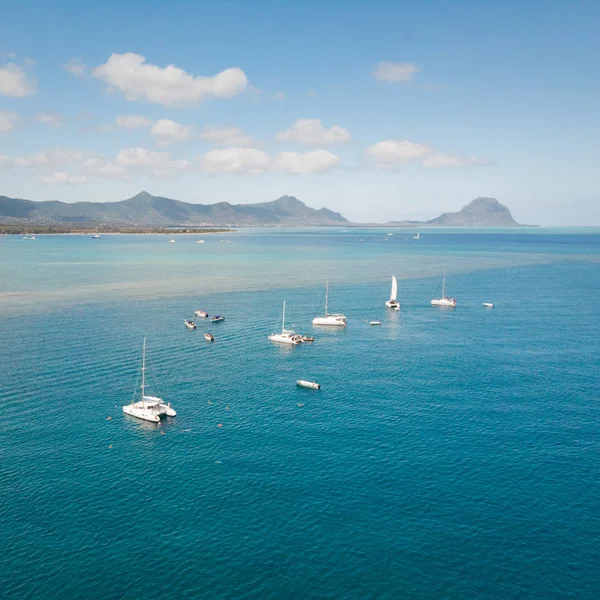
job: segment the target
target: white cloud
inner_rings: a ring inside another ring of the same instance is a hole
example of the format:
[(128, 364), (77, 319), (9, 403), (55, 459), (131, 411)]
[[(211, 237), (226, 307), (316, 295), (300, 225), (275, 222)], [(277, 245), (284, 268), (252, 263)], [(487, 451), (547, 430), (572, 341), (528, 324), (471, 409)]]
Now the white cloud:
[(427, 168), (452, 168), (470, 166), (482, 166), (488, 164), (487, 161), (480, 160), (475, 157), (469, 157), (463, 158), (440, 153), (432, 153), (423, 159), (423, 165)]
[(36, 119), (40, 122), (48, 125), (55, 128), (59, 128), (65, 126), (65, 120), (60, 114), (56, 113), (42, 113), (36, 115)]
[(19, 116), (15, 113), (10, 111), (6, 111), (0, 110), (0, 134), (10, 131), (16, 127), (19, 121)]
[(130, 101), (141, 100), (173, 107), (184, 107), (195, 106), (209, 98), (226, 98), (238, 95), (248, 86), (248, 80), (243, 70), (237, 67), (229, 68), (210, 77), (194, 76), (172, 65), (163, 68), (146, 62), (144, 56), (132, 52), (123, 54), (113, 53), (106, 63), (100, 65), (93, 69), (92, 74), (95, 78), (102, 80), (114, 89), (121, 91), (125, 98)]
[(171, 158), (171, 154), (167, 152), (156, 152), (141, 148), (129, 148), (121, 151), (116, 157), (115, 164), (121, 167), (140, 169), (149, 169), (154, 176), (163, 178), (176, 176), (193, 167), (190, 161)]
[(176, 122), (169, 119), (160, 119), (152, 126), (151, 133), (157, 140), (158, 145), (165, 146), (170, 145), (174, 143), (186, 141), (192, 138), (193, 134), (193, 126), (184, 126)]
[(152, 174), (155, 178), (168, 179), (177, 177), (192, 167), (192, 162), (185, 160), (170, 160), (157, 168), (153, 169)]
[(104, 179), (117, 180), (126, 180), (131, 177), (131, 173), (125, 168), (103, 158), (90, 158), (83, 163), (84, 169), (92, 176)]
[(86, 66), (81, 58), (75, 57), (69, 59), (67, 64), (63, 65), (63, 68), (73, 75), (79, 77), (84, 77), (86, 72)]
[(27, 76), (26, 72), (19, 66), (14, 63), (10, 63), (0, 68), (0, 95), (15, 97), (25, 97), (35, 93), (35, 82)]
[(50, 184), (80, 184), (88, 182), (86, 176), (73, 176), (66, 172), (55, 172), (50, 175), (42, 175), (38, 176), (38, 180), (43, 183)]
[(405, 162), (417, 159), (422, 159), (433, 150), (428, 146), (423, 144), (404, 141), (386, 140), (367, 147), (367, 154), (374, 159), (379, 166), (387, 166), (389, 167), (396, 166)]
[(116, 158), (116, 164), (126, 167), (153, 167), (167, 162), (170, 158), (170, 153), (150, 151), (143, 148), (130, 148), (120, 151)]
[(398, 82), (403, 82), (411, 80), (414, 74), (422, 70), (421, 68), (414, 64), (410, 63), (395, 63), (383, 61), (377, 64), (373, 72), (373, 77), (379, 81)]
[(9, 170), (12, 168), (14, 164), (12, 159), (8, 156), (4, 155), (0, 155), (0, 172), (4, 172)]
[(319, 173), (332, 170), (339, 165), (340, 157), (325, 150), (317, 150), (305, 153), (291, 152), (282, 152), (272, 157), (262, 150), (250, 148), (228, 148), (209, 151), (200, 157), (200, 167), (202, 171), (213, 174), (222, 173), (245, 175), (254, 175), (271, 171), (275, 171), (290, 174), (306, 174)]
[(332, 170), (338, 166), (340, 162), (340, 157), (325, 150), (315, 150), (315, 151), (303, 153), (293, 152), (283, 152), (278, 154), (275, 159), (275, 169), (290, 174), (305, 174), (320, 173)]
[(252, 142), (252, 137), (244, 133), (240, 128), (232, 127), (206, 126), (201, 133), (201, 137), (218, 145), (221, 145), (233, 147), (241, 147), (250, 145)]
[(59, 166), (69, 164), (82, 164), (90, 155), (84, 151), (65, 148), (54, 148), (52, 149), (44, 150), (28, 156), (19, 156), (14, 159), (16, 165), (22, 167), (32, 167)]
[(116, 126), (122, 128), (129, 129), (133, 129), (150, 127), (152, 123), (151, 119), (143, 116), (135, 115), (121, 115), (116, 118)]
[(298, 119), (289, 130), (284, 131), (277, 133), (277, 139), (281, 141), (294, 141), (310, 145), (327, 145), (339, 143), (345, 143), (351, 140), (351, 135), (349, 131), (337, 125), (335, 125), (328, 129), (324, 128), (319, 119)]
[(286, 94), (283, 92), (276, 92), (273, 96), (273, 100), (277, 101), (281, 101), (285, 99)]
[(377, 167), (391, 170), (410, 162), (417, 162), (427, 168), (461, 167), (483, 165), (488, 163), (474, 157), (463, 158), (441, 153), (428, 145), (403, 141), (387, 140), (369, 146), (365, 152), (374, 160)]
[(221, 173), (225, 173), (245, 175), (252, 175), (270, 170), (270, 159), (269, 155), (262, 151), (257, 149), (247, 148), (229, 148), (227, 149), (218, 149), (209, 151), (200, 157), (200, 166), (203, 171), (214, 174)]

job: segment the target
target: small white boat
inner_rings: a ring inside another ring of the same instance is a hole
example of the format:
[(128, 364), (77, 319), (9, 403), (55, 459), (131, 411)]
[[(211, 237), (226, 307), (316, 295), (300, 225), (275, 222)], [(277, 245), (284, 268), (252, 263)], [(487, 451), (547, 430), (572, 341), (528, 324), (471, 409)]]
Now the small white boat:
[(446, 274), (445, 271), (443, 275), (442, 290), (442, 297), (438, 299), (431, 299), (431, 305), (435, 306), (448, 307), (456, 307), (457, 303), (455, 299), (445, 296), (445, 280)]
[(377, 326), (382, 324), (381, 321), (375, 320), (377, 321), (370, 321), (369, 325), (370, 324), (372, 326)]
[(395, 234), (391, 233), (387, 233), (387, 236), (392, 236)]
[(203, 318), (206, 318), (210, 315), (206, 312), (201, 310), (198, 310), (194, 311), (195, 316)]
[(273, 333), (267, 337), (268, 339), (273, 342), (290, 345), (296, 345), (302, 343), (302, 336), (298, 335), (294, 331), (285, 329), (285, 311), (286, 305), (285, 300), (283, 303), (282, 328), (280, 333)]
[(100, 234), (98, 233), (98, 229), (97, 227), (94, 235), (92, 235), (92, 239), (100, 239)]
[(200, 244), (205, 244), (205, 241), (203, 240), (198, 240), (197, 243)]
[(385, 303), (387, 307), (391, 308), (395, 310), (400, 310), (400, 305), (397, 299), (397, 280), (395, 276), (392, 276), (392, 283), (390, 299)]
[(174, 243), (177, 241), (173, 239), (172, 239), (168, 241), (170, 242), (168, 243)]
[(493, 308), (494, 306), (494, 304), (493, 303), (485, 302), (484, 301), (483, 306), (489, 308)]
[(135, 401), (135, 393), (132, 403), (122, 407), (123, 413), (136, 417), (140, 419), (157, 423), (163, 418), (168, 417), (175, 417), (177, 413), (172, 407), (170, 403), (164, 403), (160, 397), (145, 395), (145, 369), (146, 340), (144, 337), (143, 348), (142, 373), (141, 390), (141, 400)]
[(319, 383), (303, 380), (297, 380), (297, 386), (313, 389), (320, 390), (321, 386)]
[(196, 323), (190, 320), (185, 320), (184, 322), (187, 328), (194, 330), (197, 328)]
[(416, 240), (420, 239), (420, 233), (418, 232), (414, 237), (413, 235), (413, 239), (418, 239)]
[(314, 342), (315, 340), (315, 338), (311, 336), (303, 335), (302, 338), (302, 342)]
[(328, 279), (326, 283), (325, 306), (325, 312), (324, 316), (320, 317), (315, 317), (312, 322), (313, 325), (320, 326), (325, 326), (344, 327), (347, 325), (346, 320), (346, 316), (341, 313), (336, 313), (330, 314), (328, 311)]
[(215, 339), (213, 335), (209, 333), (205, 333), (204, 336), (205, 340), (211, 342), (213, 342)]
[(224, 321), (225, 319), (225, 317), (220, 315), (215, 315), (211, 320), (211, 322), (215, 323)]

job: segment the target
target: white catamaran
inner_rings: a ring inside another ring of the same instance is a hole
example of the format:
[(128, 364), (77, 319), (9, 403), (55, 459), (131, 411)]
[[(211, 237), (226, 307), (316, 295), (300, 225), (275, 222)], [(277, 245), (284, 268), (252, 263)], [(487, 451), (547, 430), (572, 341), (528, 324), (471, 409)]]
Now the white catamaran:
[(347, 323), (345, 315), (338, 313), (330, 314), (328, 311), (328, 279), (326, 284), (325, 307), (325, 315), (321, 317), (315, 317), (312, 322), (313, 325), (322, 326), (328, 326), (345, 327)]
[(387, 307), (391, 308), (397, 311), (401, 310), (400, 309), (400, 304), (397, 300), (397, 280), (395, 276), (392, 276), (392, 282), (390, 299), (385, 303)]
[(161, 398), (146, 395), (145, 392), (146, 385), (145, 380), (145, 374), (146, 368), (145, 364), (146, 340), (144, 337), (143, 346), (142, 375), (141, 378), (141, 399), (135, 402), (135, 391), (133, 400), (131, 404), (122, 407), (123, 413), (136, 417), (140, 419), (157, 423), (163, 418), (176, 416), (176, 411), (172, 408), (170, 403), (165, 404)]
[(281, 333), (273, 333), (267, 337), (271, 341), (278, 343), (293, 345), (296, 345), (302, 342), (302, 336), (295, 333), (294, 331), (285, 329), (285, 312), (286, 304), (284, 300), (283, 304), (282, 325)]
[(445, 271), (443, 275), (442, 290), (442, 297), (438, 299), (431, 299), (431, 305), (435, 306), (450, 307), (454, 307), (458, 304), (454, 298), (446, 297), (445, 292), (445, 281), (446, 275)]

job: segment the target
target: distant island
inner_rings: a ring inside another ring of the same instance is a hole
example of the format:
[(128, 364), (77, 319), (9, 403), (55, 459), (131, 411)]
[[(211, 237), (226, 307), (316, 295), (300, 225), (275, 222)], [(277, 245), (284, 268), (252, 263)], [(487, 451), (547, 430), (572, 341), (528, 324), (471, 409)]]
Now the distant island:
[(509, 209), (495, 198), (483, 197), (478, 197), (465, 206), (458, 212), (450, 212), (444, 213), (438, 217), (427, 221), (413, 221), (389, 222), (384, 225), (391, 226), (405, 226), (412, 227), (418, 226), (467, 227), (520, 227), (525, 226), (518, 223), (513, 217)]
[(326, 226), (358, 227), (363, 225), (393, 227), (444, 226), (461, 227), (517, 227), (522, 226), (514, 220), (509, 209), (493, 198), (477, 198), (457, 212), (444, 214), (428, 221), (393, 221), (383, 224), (353, 224), (340, 214), (326, 208), (316, 209), (309, 207), (293, 196), (283, 196), (274, 201), (254, 204), (232, 204), (225, 202), (214, 204), (192, 204), (142, 192), (131, 198), (117, 202), (82, 202), (68, 203), (57, 201), (38, 202), (0, 196), (0, 233), (87, 233), (91, 231), (131, 233), (173, 233), (175, 228), (182, 232), (205, 233), (225, 231), (214, 227), (238, 227), (275, 226), (281, 227)]

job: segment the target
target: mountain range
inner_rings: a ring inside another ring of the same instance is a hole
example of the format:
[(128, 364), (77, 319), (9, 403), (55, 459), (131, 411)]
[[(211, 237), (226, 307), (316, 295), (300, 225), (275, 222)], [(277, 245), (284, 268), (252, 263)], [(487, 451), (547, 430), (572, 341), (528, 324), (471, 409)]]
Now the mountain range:
[[(57, 201), (38, 202), (0, 196), (0, 223), (7, 224), (55, 225), (59, 224), (81, 227), (100, 225), (117, 228), (122, 227), (174, 226), (348, 226), (353, 225), (339, 213), (323, 208), (317, 210), (309, 207), (293, 196), (283, 196), (271, 202), (233, 205), (227, 202), (206, 205), (188, 203), (163, 197), (154, 196), (144, 191), (129, 199), (117, 202), (84, 202), (68, 203)], [(507, 207), (492, 198), (477, 198), (456, 213), (445, 213), (435, 219), (422, 222), (414, 221), (388, 222), (387, 226), (518, 226)]]

